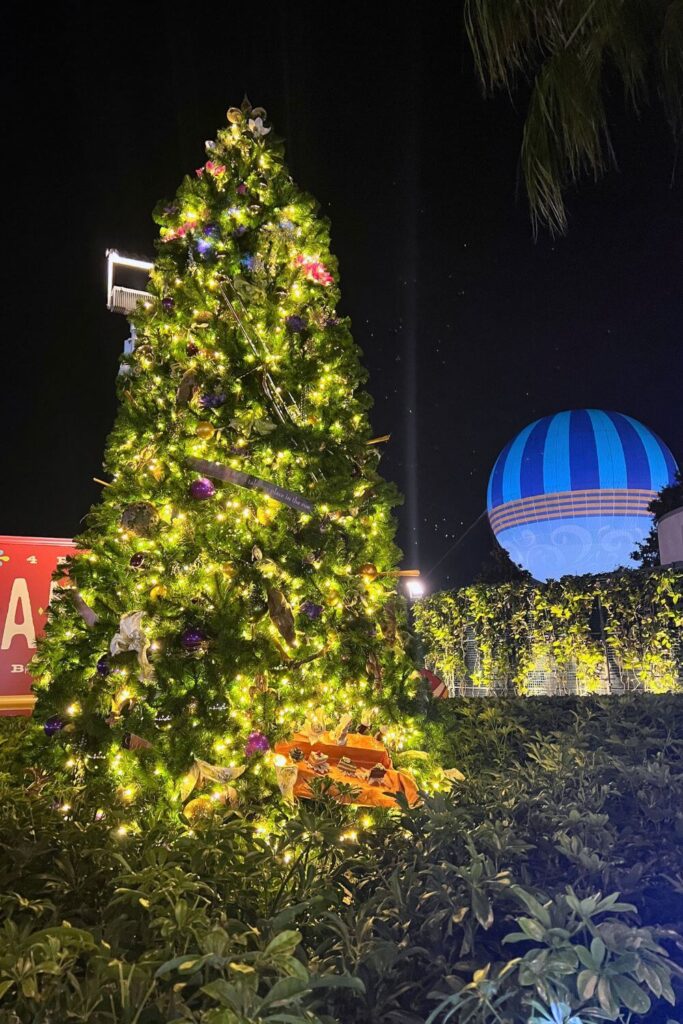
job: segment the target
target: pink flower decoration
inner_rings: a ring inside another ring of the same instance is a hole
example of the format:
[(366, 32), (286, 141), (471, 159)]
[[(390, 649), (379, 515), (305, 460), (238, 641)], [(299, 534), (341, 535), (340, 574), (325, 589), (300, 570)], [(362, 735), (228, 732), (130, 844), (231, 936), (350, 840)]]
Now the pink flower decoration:
[(188, 220), (183, 224), (176, 228), (168, 230), (162, 238), (162, 242), (168, 242), (178, 238), (183, 238), (187, 233), (189, 231), (195, 230), (197, 226), (197, 220)]
[(219, 177), (226, 173), (226, 169), (225, 165), (221, 165), (208, 160), (205, 166), (206, 170), (210, 173), (215, 177)]
[(316, 283), (326, 286), (332, 284), (334, 279), (322, 262), (314, 257), (309, 256), (299, 253), (295, 259), (296, 265), (300, 267), (307, 279)]

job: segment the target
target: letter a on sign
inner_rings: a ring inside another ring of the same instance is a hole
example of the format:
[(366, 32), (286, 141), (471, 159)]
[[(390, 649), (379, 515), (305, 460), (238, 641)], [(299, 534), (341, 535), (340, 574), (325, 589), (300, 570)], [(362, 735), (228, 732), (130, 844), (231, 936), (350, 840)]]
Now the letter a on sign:
[(10, 594), (0, 646), (0, 650), (8, 650), (14, 638), (23, 635), (29, 648), (36, 648), (35, 630), (28, 587), (26, 579), (18, 577), (14, 580)]
[(0, 716), (29, 713), (34, 703), (34, 698), (31, 692), (31, 678), (26, 668), (35, 652), (36, 642), (43, 630), (53, 587), (51, 577), (59, 563), (75, 553), (75, 546), (71, 540), (30, 537), (17, 537), (0, 535)]

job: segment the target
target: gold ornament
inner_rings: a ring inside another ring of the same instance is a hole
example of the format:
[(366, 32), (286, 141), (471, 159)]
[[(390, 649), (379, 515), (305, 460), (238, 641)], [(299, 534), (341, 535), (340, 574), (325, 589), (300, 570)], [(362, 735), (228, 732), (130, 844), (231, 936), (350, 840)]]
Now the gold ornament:
[(151, 590), (149, 596), (154, 601), (159, 600), (165, 598), (168, 594), (167, 588), (162, 585), (155, 585)]
[(126, 507), (121, 515), (120, 524), (122, 528), (142, 537), (149, 537), (154, 531), (158, 523), (159, 517), (157, 511), (151, 503), (142, 501), (132, 504)]
[(234, 808), (238, 802), (237, 792), (233, 786), (227, 786), (221, 791), (216, 791), (211, 795), (201, 795), (189, 801), (183, 808), (183, 812), (188, 819), (193, 824), (209, 818), (221, 807), (229, 806)]
[(379, 574), (377, 567), (371, 563), (364, 563), (360, 568), (360, 574), (368, 580), (371, 581), (377, 578)]
[(208, 796), (201, 796), (190, 801), (183, 810), (183, 812), (189, 821), (194, 823), (199, 820), (208, 818), (214, 813), (216, 806), (213, 800)]
[(211, 423), (203, 421), (197, 424), (196, 431), (197, 436), (204, 440), (208, 440), (213, 436), (215, 429)]
[(227, 112), (227, 119), (230, 123), (234, 124), (238, 124), (242, 122), (243, 118), (242, 112), (239, 108), (231, 107)]

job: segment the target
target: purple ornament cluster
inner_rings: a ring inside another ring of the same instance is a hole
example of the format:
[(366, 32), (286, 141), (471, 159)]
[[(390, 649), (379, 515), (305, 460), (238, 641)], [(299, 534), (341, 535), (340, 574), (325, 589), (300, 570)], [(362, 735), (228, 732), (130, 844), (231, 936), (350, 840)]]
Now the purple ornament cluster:
[(226, 402), (226, 395), (223, 393), (206, 393), (200, 397), (200, 404), (203, 409), (212, 409), (221, 407)]
[(47, 737), (52, 737), (64, 728), (65, 724), (64, 720), (59, 715), (55, 715), (46, 720), (43, 727)]
[(267, 752), (270, 748), (270, 742), (267, 736), (263, 733), (259, 731), (252, 731), (248, 737), (245, 746), (245, 755), (248, 757)]

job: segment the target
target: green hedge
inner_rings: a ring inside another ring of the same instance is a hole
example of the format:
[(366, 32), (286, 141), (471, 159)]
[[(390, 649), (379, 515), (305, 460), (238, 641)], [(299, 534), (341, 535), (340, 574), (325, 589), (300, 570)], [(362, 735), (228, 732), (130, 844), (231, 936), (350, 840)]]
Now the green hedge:
[(430, 702), (427, 726), (442, 764), (459, 768), (465, 778), (415, 811), (359, 813), (325, 798), (276, 813), (267, 825), (257, 810), (225, 811), (194, 831), (148, 807), (140, 829), (121, 833), (122, 815), (101, 795), (68, 789), (37, 767), (42, 741), (31, 723), (0, 723), (0, 1023), (87, 1021), (91, 1024), (159, 1024), (165, 1022), (216, 1024), (335, 1022), (342, 1024), (529, 1024), (609, 1019), (636, 1024), (680, 1021), (683, 988), (683, 697), (636, 695), (617, 701), (601, 698)]
[[(478, 686), (502, 686), (524, 693), (534, 665), (550, 664), (561, 673), (571, 667), (579, 690), (593, 691), (602, 685), (607, 649), (617, 665), (650, 692), (664, 692), (681, 686), (683, 645), (683, 573), (673, 569), (624, 571), (604, 576), (567, 577), (541, 585), (524, 580), (496, 585), (478, 584), (455, 591), (438, 593), (414, 604), (415, 621), (428, 665), (450, 680), (467, 680)], [(475, 635), (478, 648), (479, 664), (472, 674), (466, 660), (468, 640)]]

